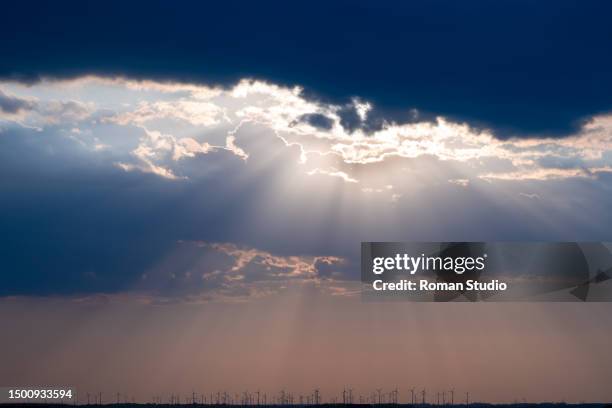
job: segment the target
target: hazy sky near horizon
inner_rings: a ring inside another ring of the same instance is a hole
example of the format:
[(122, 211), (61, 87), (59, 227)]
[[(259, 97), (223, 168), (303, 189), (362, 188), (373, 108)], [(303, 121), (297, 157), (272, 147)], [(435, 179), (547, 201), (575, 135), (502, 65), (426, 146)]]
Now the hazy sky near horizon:
[(114, 400), (117, 392), (145, 402), (162, 395), (165, 401), (173, 393), (186, 397), (194, 391), (198, 393), (260, 391), (277, 397), (282, 389), (301, 395), (310, 395), (317, 386), (325, 399), (341, 397), (343, 387), (352, 387), (356, 395), (369, 396), (380, 387), (387, 393), (398, 386), (401, 401), (410, 401), (410, 388), (426, 389), (428, 401), (434, 402), (436, 393), (454, 388), (456, 401), (465, 401), (465, 391), (470, 391), (471, 401), (504, 402), (523, 401), (608, 401), (611, 397), (608, 380), (612, 374), (612, 362), (607, 351), (612, 322), (609, 304), (525, 304), (479, 304), (363, 303), (357, 298), (324, 296), (311, 288), (294, 289), (288, 292), (243, 303), (214, 302), (203, 304), (144, 305), (127, 302), (74, 303), (63, 299), (2, 299), (0, 307), (0, 318), (8, 329), (2, 337), (0, 380), (8, 385), (67, 384), (77, 389), (81, 399), (88, 393), (104, 392), (104, 400)]
[(458, 402), (469, 389), (476, 401), (611, 400), (612, 361), (607, 343), (612, 333), (612, 308), (607, 304), (460, 304), (362, 303), (359, 296), (359, 243), (367, 241), (610, 241), (612, 214), (612, 71), (610, 2), (519, 2), (308, 2), (288, 9), (286, 3), (192, 3), (180, 10), (164, 2), (68, 2), (9, 5), (0, 32), (0, 288), (0, 321), (6, 329), (0, 337), (0, 385), (72, 384), (81, 392), (127, 393), (146, 401), (155, 394), (285, 389), (304, 394), (320, 386), (326, 399), (350, 385), (363, 393), (398, 387), (405, 402), (410, 386), (434, 392), (456, 388)]

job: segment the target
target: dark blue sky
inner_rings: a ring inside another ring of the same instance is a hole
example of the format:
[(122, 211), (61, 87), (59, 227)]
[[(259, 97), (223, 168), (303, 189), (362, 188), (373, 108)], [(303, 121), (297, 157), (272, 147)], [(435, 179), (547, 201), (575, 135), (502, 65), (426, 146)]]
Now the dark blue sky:
[(205, 2), (116, 1), (12, 2), (3, 5), (3, 20), (0, 26), (0, 76), (32, 79), (42, 75), (67, 76), (89, 72), (227, 84), (247, 75), (280, 83), (303, 85), (313, 97), (343, 102), (356, 95), (374, 102), (376, 109), (371, 118), (383, 117), (404, 121), (415, 120), (407, 111), (413, 107), (422, 112), (417, 121), (440, 114), (480, 126), (493, 128), (500, 137), (515, 136), (567, 135), (589, 116), (612, 109), (612, 26), (609, 22), (612, 6), (608, 1), (543, 1), (437, 1), (403, 2), (392, 1), (254, 2), (241, 1)]

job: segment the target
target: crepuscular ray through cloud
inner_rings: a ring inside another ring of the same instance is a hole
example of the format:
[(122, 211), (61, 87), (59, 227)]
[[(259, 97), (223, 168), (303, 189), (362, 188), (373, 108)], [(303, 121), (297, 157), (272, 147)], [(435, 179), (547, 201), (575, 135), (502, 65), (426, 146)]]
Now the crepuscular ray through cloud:
[[(26, 210), (27, 219), (15, 217), (5, 222), (7, 230), (16, 232), (5, 246), (38, 255), (30, 259), (8, 250), (7, 263), (22, 272), (24, 279), (11, 281), (3, 293), (121, 293), (136, 288), (163, 298), (201, 299), (221, 291), (245, 296), (274, 292), (285, 280), (294, 283), (329, 282), (339, 295), (358, 279), (358, 242), (378, 240), (447, 240), (524, 239), (568, 239), (606, 237), (608, 233), (612, 160), (612, 116), (594, 116), (574, 136), (502, 139), (489, 130), (479, 129), (444, 118), (400, 124), (385, 119), (370, 127), (375, 104), (357, 97), (340, 106), (307, 98), (302, 89), (246, 79), (228, 88), (200, 85), (89, 76), (62, 80), (46, 80), (28, 85), (15, 82), (0, 82), (0, 160), (3, 212), (10, 215), (26, 201), (40, 204)], [(180, 261), (173, 257), (177, 242), (225, 242), (216, 251), (243, 261), (250, 256), (249, 267), (237, 273), (229, 267), (197, 271), (209, 278), (195, 282), (194, 274), (164, 281), (169, 275), (158, 271), (172, 258), (171, 271), (180, 269)], [(49, 272), (63, 274), (65, 285), (56, 288), (36, 264), (42, 261)], [(286, 268), (270, 285), (260, 271), (285, 263)], [(337, 268), (320, 277), (312, 271), (325, 265), (326, 259)], [(37, 230), (36, 237), (21, 232), (29, 225)], [(44, 217), (46, 207), (58, 209), (50, 219)], [(57, 251), (48, 251), (46, 242), (57, 242)], [(73, 253), (92, 253), (92, 257), (72, 257)], [(213, 289), (202, 282), (224, 284)], [(172, 287), (176, 290), (159, 292), (158, 287)], [(82, 212), (70, 211), (72, 207), (88, 209)]]

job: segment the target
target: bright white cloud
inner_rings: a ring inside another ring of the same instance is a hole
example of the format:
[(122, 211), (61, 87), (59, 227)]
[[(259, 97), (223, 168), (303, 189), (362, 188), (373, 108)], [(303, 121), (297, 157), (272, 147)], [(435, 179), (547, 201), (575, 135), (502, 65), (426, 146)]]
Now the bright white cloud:
[[(88, 76), (70, 80), (46, 81), (30, 86), (6, 82), (0, 84), (1, 92), (13, 101), (23, 101), (14, 111), (0, 111), (0, 121), (31, 127), (65, 127), (67, 132), (93, 149), (103, 151), (116, 148), (116, 140), (99, 135), (94, 139), (72, 129), (86, 130), (100, 124), (111, 124), (138, 132), (139, 144), (130, 151), (133, 162), (120, 161), (117, 165), (127, 171), (137, 170), (154, 173), (167, 178), (182, 178), (177, 166), (181, 160), (222, 150), (227, 151), (247, 161), (253, 142), (237, 135), (242, 126), (248, 123), (265, 128), (287, 147), (297, 147), (301, 153), (297, 165), (304, 174), (335, 177), (350, 183), (362, 182), (365, 168), (397, 158), (410, 160), (425, 156), (463, 168), (464, 177), (450, 177), (448, 182), (467, 187), (471, 178), (490, 180), (541, 180), (596, 177), (599, 173), (612, 171), (612, 116), (596, 116), (575, 135), (566, 138), (498, 140), (490, 131), (477, 129), (439, 117), (436, 121), (405, 124), (386, 123), (380, 130), (368, 133), (361, 129), (350, 132), (341, 126), (341, 112), (345, 107), (305, 99), (299, 87), (289, 88), (259, 81), (244, 80), (228, 89), (189, 84), (137, 81), (119, 78), (111, 79)], [(331, 128), (319, 128), (301, 120), (304, 115), (323, 115), (331, 122)], [(366, 121), (373, 105), (355, 98), (352, 105), (361, 121)], [(360, 174), (353, 173), (354, 165), (360, 166)]]
[(351, 177), (346, 173), (342, 171), (338, 171), (337, 169), (332, 168), (329, 170), (327, 170), (316, 168), (306, 173), (309, 175), (315, 175), (317, 174), (330, 176), (340, 178), (346, 182), (355, 183), (359, 181)]

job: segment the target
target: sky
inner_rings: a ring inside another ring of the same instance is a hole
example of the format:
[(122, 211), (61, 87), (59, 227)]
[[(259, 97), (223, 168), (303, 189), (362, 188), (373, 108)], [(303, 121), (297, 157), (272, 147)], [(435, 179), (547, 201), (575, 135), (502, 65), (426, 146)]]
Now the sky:
[(276, 393), (283, 388), (306, 395), (319, 386), (327, 399), (351, 385), (365, 395), (378, 388), (404, 387), (399, 396), (406, 401), (409, 387), (469, 392), (481, 401), (609, 401), (612, 364), (605, 341), (612, 333), (611, 308), (606, 304), (495, 304), (471, 305), (362, 303), (359, 294), (359, 250), (361, 241), (609, 241), (612, 203), (612, 98), (609, 2), (350, 2), (182, 4), (163, 2), (64, 2), (58, 4), (22, 2), (3, 6), (8, 17), (0, 29), (0, 317), (8, 332), (0, 341), (0, 385), (69, 384), (84, 392), (123, 392), (145, 402), (158, 393), (263, 390)]

